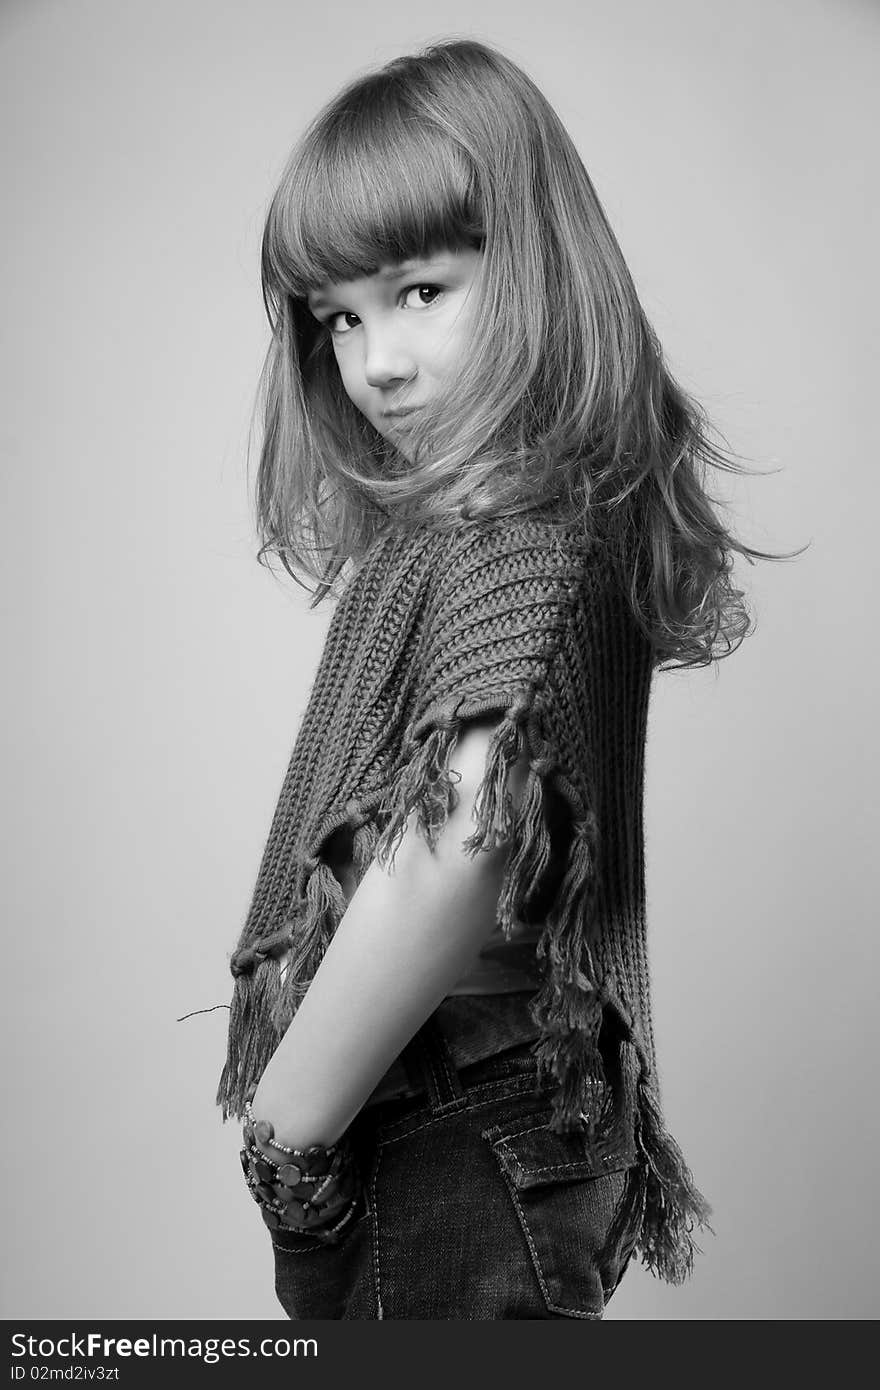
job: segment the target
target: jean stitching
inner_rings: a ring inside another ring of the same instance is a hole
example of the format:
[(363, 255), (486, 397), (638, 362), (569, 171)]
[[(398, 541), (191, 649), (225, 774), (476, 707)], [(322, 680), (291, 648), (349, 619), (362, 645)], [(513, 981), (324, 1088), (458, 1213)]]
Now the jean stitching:
[(435, 1058), (429, 1050), (427, 1053), (427, 1063), (430, 1070), (431, 1080), (431, 1088), (430, 1101), (432, 1111), (439, 1111), (445, 1103), (442, 1097), (442, 1083), (437, 1070)]
[(377, 1177), (379, 1164), (381, 1156), (381, 1148), (377, 1145), (377, 1151), (372, 1173), (371, 1184), (371, 1189), (373, 1224), (373, 1262), (374, 1278), (377, 1308), (377, 1319), (383, 1319), (384, 1315), (381, 1302), (380, 1283), (379, 1242), (379, 1221), (377, 1197)]
[[(510, 1151), (510, 1141), (532, 1134), (546, 1131), (547, 1125), (539, 1125), (509, 1132), (493, 1142), (488, 1131), (484, 1135), (498, 1149), (504, 1149), (522, 1171), (537, 1171), (522, 1164), (515, 1152)], [(542, 1172), (557, 1172), (567, 1169), (580, 1168), (586, 1163), (592, 1171), (594, 1167), (593, 1161), (586, 1156), (565, 1163), (553, 1164), (541, 1164), (537, 1166)], [(633, 1158), (625, 1149), (617, 1149), (601, 1155), (601, 1163), (606, 1164), (613, 1162), (620, 1163), (628, 1157)], [(624, 1167), (633, 1165), (622, 1162)], [(607, 1169), (603, 1171), (614, 1171)]]
[[(549, 1173), (559, 1172), (569, 1169), (585, 1169), (584, 1176), (594, 1175), (600, 1177), (615, 1171), (622, 1171), (621, 1169), (595, 1173), (594, 1166), (590, 1160), (575, 1160), (570, 1163), (560, 1164), (540, 1164), (533, 1167), (529, 1167), (522, 1163), (514, 1152), (510, 1155), (517, 1166), (521, 1171), (528, 1173), (534, 1172)], [(602, 1161), (609, 1162), (618, 1157), (615, 1155), (607, 1155)], [(499, 1143), (497, 1148), (506, 1148), (506, 1146)]]
[[(431, 1110), (438, 1115), (445, 1115), (464, 1108), (466, 1099), (459, 1085), (457, 1094), (442, 1056), (436, 1056), (429, 1051), (428, 1060), (433, 1080), (434, 1094), (431, 1098)], [(442, 1067), (445, 1074), (446, 1086), (444, 1087), (439, 1068)], [(442, 1098), (448, 1091), (449, 1099)]]
[(456, 1099), (445, 1102), (441, 1105), (436, 1107), (434, 1114), (439, 1118), (445, 1118), (452, 1114), (454, 1114), (464, 1111), (467, 1107), (467, 1097), (461, 1097)]
[(529, 1248), (537, 1279), (549, 1311), (556, 1312), (584, 1319), (601, 1320), (603, 1313), (564, 1307), (553, 1303), (542, 1272), (536, 1247), (517, 1193), (513, 1185), (505, 1175), (505, 1180), (512, 1199)]
[(424, 1036), (420, 1033), (415, 1036), (414, 1041), (418, 1047), (417, 1057), (425, 1074), (428, 1103), (432, 1112), (440, 1107), (441, 1101), (440, 1088), (432, 1054), (425, 1041)]
[[(492, 1142), (492, 1146), (498, 1150), (504, 1150), (507, 1156), (511, 1158), (519, 1170), (526, 1172), (538, 1171), (549, 1173), (582, 1168), (585, 1164), (592, 1169), (592, 1162), (587, 1158), (574, 1159), (567, 1162), (554, 1164), (540, 1164), (530, 1167), (522, 1162), (518, 1156), (510, 1147), (510, 1141), (531, 1134), (546, 1132), (547, 1125), (539, 1125), (511, 1132), (504, 1137)], [(615, 1155), (605, 1155), (602, 1160), (607, 1163)], [(491, 1134), (487, 1131), (483, 1136), (489, 1140)]]
[(461, 1083), (457, 1073), (450, 1065), (450, 1061), (446, 1044), (441, 1040), (438, 1060), (443, 1069), (451, 1101), (460, 1099), (463, 1093)]
[[(507, 1088), (507, 1095), (501, 1098), (516, 1099), (523, 1095), (535, 1095), (533, 1084), (526, 1086), (519, 1084), (517, 1079), (507, 1078), (493, 1083), (485, 1083), (480, 1087), (476, 1087), (457, 1102), (452, 1103), (456, 1109), (463, 1109), (466, 1105), (471, 1109), (476, 1110), (487, 1104), (495, 1103), (497, 1098), (488, 1092)], [(448, 1117), (448, 1112), (441, 1114), (435, 1114), (404, 1131), (378, 1138), (378, 1146), (381, 1147), (389, 1143), (396, 1142), (431, 1126), (445, 1122)], [(479, 1100), (475, 1098), (479, 1091)], [(396, 1125), (402, 1122), (391, 1122)]]
[[(271, 1243), (274, 1248), (284, 1254), (302, 1256), (319, 1253), (325, 1248), (323, 1244), (319, 1243), (304, 1249), (299, 1249), (278, 1244), (273, 1238)], [(369, 1213), (365, 1213), (352, 1224), (352, 1230), (368, 1218)]]
[[(465, 1108), (467, 1101), (466, 1097), (459, 1086), (457, 1094), (450, 1081), (448, 1071), (442, 1058), (431, 1058), (432, 1074), (434, 1078), (435, 1094), (432, 1098), (431, 1107), (432, 1112), (438, 1116), (443, 1116), (456, 1112)], [(435, 1066), (435, 1060), (438, 1067), (442, 1067), (445, 1074), (446, 1086)], [(447, 1099), (441, 1098), (448, 1095)]]

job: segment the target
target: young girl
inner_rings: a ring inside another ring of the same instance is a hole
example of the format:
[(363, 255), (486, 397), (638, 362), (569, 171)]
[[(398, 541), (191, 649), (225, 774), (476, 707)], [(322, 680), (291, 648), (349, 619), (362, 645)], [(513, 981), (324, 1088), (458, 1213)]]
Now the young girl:
[(634, 1251), (664, 1280), (684, 1279), (709, 1210), (661, 1116), (646, 964), (642, 775), (650, 683), (658, 664), (702, 665), (738, 646), (750, 623), (728, 575), (733, 551), (758, 556), (724, 531), (699, 481), (706, 464), (732, 468), (708, 441), (698, 410), (671, 378), (586, 171), (554, 111), (521, 70), (490, 47), (464, 40), (441, 44), (354, 82), (321, 112), (293, 153), (270, 207), (262, 247), (263, 290), (273, 334), (265, 370), (265, 431), (257, 488), (263, 548), (315, 580), (317, 603), (348, 567), (269, 834), (249, 914), (231, 963), (235, 987), (219, 1104), (245, 1121), (242, 1168), (272, 1236), (278, 1297), (290, 1318), (600, 1318)]

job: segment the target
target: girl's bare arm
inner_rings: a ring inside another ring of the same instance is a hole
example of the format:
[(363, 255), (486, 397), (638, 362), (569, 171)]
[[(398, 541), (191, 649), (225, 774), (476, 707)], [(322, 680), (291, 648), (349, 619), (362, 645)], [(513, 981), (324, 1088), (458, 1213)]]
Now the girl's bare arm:
[[(265, 1070), (252, 1103), (253, 1117), (270, 1119), (280, 1142), (296, 1148), (333, 1143), (345, 1130), (402, 1048), (466, 970), (493, 928), (507, 846), (467, 856), (460, 844), (473, 831), (472, 806), (485, 765), (492, 724), (482, 721), (466, 725), (452, 753), (449, 766), (461, 775), (457, 800), (433, 852), (410, 821), (390, 873), (373, 861), (356, 889), (300, 1007)], [(521, 793), (526, 767), (520, 763), (511, 771), (510, 788), (514, 804)]]

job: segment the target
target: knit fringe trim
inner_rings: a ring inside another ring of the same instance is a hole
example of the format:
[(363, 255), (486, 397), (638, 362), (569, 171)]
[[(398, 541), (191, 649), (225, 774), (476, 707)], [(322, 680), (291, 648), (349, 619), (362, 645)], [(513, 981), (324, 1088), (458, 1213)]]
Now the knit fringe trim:
[(226, 1061), (220, 1079), (216, 1099), (225, 1121), (232, 1114), (242, 1119), (246, 1102), (255, 1087), (278, 1040), (268, 1025), (269, 1013), (279, 990), (280, 968), (277, 960), (270, 957), (255, 965), (251, 972), (236, 976), (231, 1005)]
[(697, 1188), (679, 1146), (665, 1128), (653, 1075), (643, 1057), (637, 1089), (636, 1136), (642, 1159), (640, 1166), (642, 1221), (636, 1246), (643, 1264), (656, 1276), (671, 1284), (681, 1284), (692, 1274), (695, 1255), (702, 1251), (694, 1238), (695, 1227), (714, 1233), (709, 1223), (711, 1207)]
[[(246, 1100), (252, 1095), (270, 1059), (294, 1015), (347, 906), (343, 889), (327, 863), (315, 857), (309, 865), (310, 870), (297, 914), (277, 932), (235, 952), (230, 963), (235, 980), (231, 1005), (226, 1062), (223, 1068), (216, 1099), (225, 1121), (232, 1115), (242, 1119)], [(355, 839), (356, 852), (362, 859), (370, 838), (369, 832)], [(277, 957), (290, 952), (283, 974)]]
[[(566, 871), (537, 947), (538, 960), (546, 960), (544, 979), (532, 1002), (532, 1014), (542, 1033), (536, 1046), (539, 1079), (549, 1075), (556, 1083), (549, 1126), (557, 1132), (579, 1131), (588, 1145), (599, 1145), (617, 1120), (621, 1089), (609, 1083), (598, 1038), (609, 1003), (635, 1046), (640, 1061), (635, 1104), (635, 1131), (640, 1160), (633, 1166), (608, 1244), (638, 1225), (637, 1248), (646, 1267), (666, 1282), (681, 1283), (692, 1271), (694, 1255), (700, 1251), (693, 1238), (694, 1227), (708, 1227), (709, 1206), (697, 1189), (676, 1142), (665, 1130), (650, 1061), (627, 1016), (620, 1008), (610, 979), (599, 977), (589, 939), (596, 893), (599, 828), (591, 807), (574, 807), (573, 836)], [(558, 771), (549, 743), (542, 737), (539, 706), (523, 698), (505, 711), (490, 741), (485, 770), (474, 801), (475, 830), (463, 843), (469, 854), (509, 843), (496, 916), (509, 940), (551, 857), (551, 841), (544, 794), (548, 778)], [(449, 760), (465, 721), (447, 715), (419, 740), (409, 738), (408, 753), (383, 806), (390, 817), (373, 850), (382, 867), (391, 867), (413, 813), (416, 828), (433, 848), (457, 798)], [(518, 806), (514, 808), (509, 788), (510, 771), (525, 750), (529, 755), (529, 774)]]

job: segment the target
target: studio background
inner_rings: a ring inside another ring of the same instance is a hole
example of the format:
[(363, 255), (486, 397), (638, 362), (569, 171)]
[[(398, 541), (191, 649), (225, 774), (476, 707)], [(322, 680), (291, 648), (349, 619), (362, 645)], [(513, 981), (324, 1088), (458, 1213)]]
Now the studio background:
[(434, 39), (466, 35), (494, 43), (529, 72), (556, 107), (582, 153), (676, 376), (703, 402), (731, 445), (768, 476), (712, 483), (730, 498), (732, 524), (758, 549), (808, 549), (797, 561), (739, 568), (758, 626), (736, 655), (714, 670), (655, 676), (647, 755), (646, 854), (654, 1013), (667, 1118), (715, 1212), (691, 1283), (675, 1290), (633, 1267), (608, 1310), (610, 1319), (839, 1319), (877, 1315), (876, 1054), (876, 856), (877, 181), (867, 178), (878, 103), (871, 91), (880, 9), (866, 0), (548, 0), (539, 6), (507, 0), (384, 0), (377, 6), (238, 0), (6, 0), (0, 9), (0, 107), (3, 135), (2, 418), (5, 760), (3, 1317), (284, 1318), (273, 1292), (269, 1239), (240, 1179), (237, 1125), (222, 1126), (213, 1099), (224, 1051), (225, 1009), (177, 1023), (178, 1015), (229, 1001), (229, 965), (330, 612), (258, 566), (246, 462), (250, 414), (267, 337), (257, 272), (262, 216), (291, 145), (308, 119), (349, 77)]

